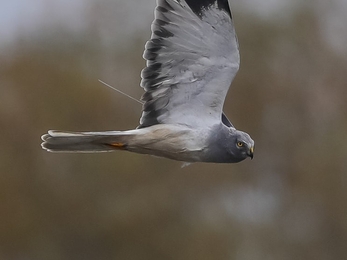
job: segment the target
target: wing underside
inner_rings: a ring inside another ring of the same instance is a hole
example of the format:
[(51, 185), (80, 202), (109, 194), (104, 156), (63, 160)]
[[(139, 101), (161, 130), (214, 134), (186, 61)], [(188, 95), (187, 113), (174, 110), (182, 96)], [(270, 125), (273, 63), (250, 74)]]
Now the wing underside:
[(152, 35), (150, 40), (146, 43), (144, 57), (147, 61), (147, 66), (141, 73), (142, 80), (140, 85), (146, 90), (142, 98), (144, 102), (143, 111), (139, 127), (145, 127), (161, 123), (167, 123), (191, 125), (212, 125), (221, 122), (224, 100), (231, 83), (239, 68), (239, 53), (237, 40), (231, 16), (228, 0), (158, 0), (155, 12), (155, 19), (152, 25)]

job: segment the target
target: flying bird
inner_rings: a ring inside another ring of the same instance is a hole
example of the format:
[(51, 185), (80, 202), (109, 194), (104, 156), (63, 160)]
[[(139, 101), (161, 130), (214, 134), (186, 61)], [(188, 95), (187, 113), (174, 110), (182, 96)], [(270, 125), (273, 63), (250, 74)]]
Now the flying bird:
[(240, 60), (238, 43), (228, 0), (157, 0), (157, 5), (155, 9), (155, 18), (151, 27), (152, 34), (150, 40), (146, 43), (143, 57), (146, 61), (146, 65), (141, 74), (141, 86), (145, 91), (142, 97), (143, 107), (139, 125), (136, 129), (124, 131), (86, 132), (70, 132), (51, 130), (46, 134), (42, 136), (42, 148), (52, 152), (106, 152), (119, 150), (152, 155), (190, 163), (196, 162), (231, 163), (239, 162), (249, 157), (253, 159), (254, 142), (248, 134), (236, 129), (223, 112), (223, 106), (227, 92), (239, 68)]

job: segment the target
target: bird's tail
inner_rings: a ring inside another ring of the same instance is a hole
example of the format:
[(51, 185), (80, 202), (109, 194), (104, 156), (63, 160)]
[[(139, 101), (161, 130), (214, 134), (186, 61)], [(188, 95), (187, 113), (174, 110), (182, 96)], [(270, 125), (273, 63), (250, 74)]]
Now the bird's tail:
[(66, 132), (51, 130), (47, 132), (49, 133), (42, 136), (43, 143), (41, 144), (42, 148), (48, 151), (53, 152), (83, 152), (87, 153), (102, 152), (106, 152), (118, 150), (127, 150), (128, 139), (133, 136), (127, 131), (120, 131), (98, 132)]

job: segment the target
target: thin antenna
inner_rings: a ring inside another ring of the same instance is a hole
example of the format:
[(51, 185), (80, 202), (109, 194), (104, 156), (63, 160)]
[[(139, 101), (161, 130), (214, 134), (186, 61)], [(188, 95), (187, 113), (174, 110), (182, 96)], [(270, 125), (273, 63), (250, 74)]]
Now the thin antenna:
[(98, 81), (108, 87), (114, 90), (127, 97), (143, 105), (145, 103), (125, 93), (114, 87), (113, 87), (110, 85), (106, 83), (99, 79)]

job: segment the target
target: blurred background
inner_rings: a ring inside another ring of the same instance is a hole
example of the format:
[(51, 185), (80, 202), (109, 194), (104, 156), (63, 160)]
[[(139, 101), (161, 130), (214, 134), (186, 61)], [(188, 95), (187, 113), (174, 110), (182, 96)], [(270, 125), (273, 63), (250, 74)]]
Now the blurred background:
[(42, 151), (39, 137), (49, 129), (72, 130), (123, 130), (137, 127), (142, 106), (100, 84), (98, 78), (136, 97), (141, 97), (140, 72), (145, 65), (142, 55), (145, 42), (150, 38), (150, 24), (153, 20), (154, 0), (129, 1), (119, 0), (0, 0), (0, 258), (5, 260), (116, 259), (160, 259), (239, 260), (346, 259), (347, 255), (347, 72), (347, 2), (343, 0), (255, 0), (231, 1), (241, 52), (241, 69), (234, 82), (225, 104), (225, 111), (236, 127), (251, 134), (256, 143), (255, 158), (238, 164), (223, 165), (198, 163), (182, 168), (179, 162), (142, 155), (118, 152), (105, 154), (53, 154)]

